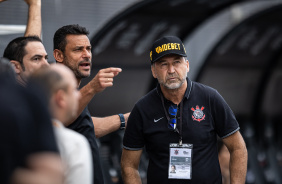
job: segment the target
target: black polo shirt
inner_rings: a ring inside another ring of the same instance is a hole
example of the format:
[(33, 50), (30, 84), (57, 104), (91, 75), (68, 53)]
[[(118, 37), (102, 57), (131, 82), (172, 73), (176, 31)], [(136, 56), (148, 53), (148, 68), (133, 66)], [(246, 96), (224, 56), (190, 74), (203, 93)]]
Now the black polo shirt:
[[(199, 83), (193, 82), (187, 78), (187, 87), (183, 101), (182, 130), (183, 143), (193, 144), (192, 159), (192, 180), (168, 179), (169, 147), (169, 143), (178, 143), (179, 139), (178, 133), (170, 130), (168, 124), (162, 103), (160, 95), (162, 95), (161, 90), (159, 85), (136, 103), (129, 117), (123, 141), (124, 148), (130, 150), (139, 150), (145, 147), (149, 157), (149, 164), (147, 172), (147, 179), (148, 183), (155, 183), (170, 184), (175, 183), (179, 184), (184, 183), (189, 184), (218, 183), (222, 183), (217, 148), (217, 135), (223, 139), (239, 130), (239, 125), (232, 111), (225, 101), (215, 89)], [(172, 102), (164, 100), (166, 109)], [(179, 128), (179, 120), (177, 126)]]
[(100, 161), (100, 156), (98, 146), (96, 140), (95, 132), (94, 129), (94, 125), (90, 114), (88, 110), (88, 107), (86, 107), (77, 119), (70, 125), (67, 127), (85, 136), (89, 142), (92, 153), (93, 166), (94, 170), (94, 175), (93, 182), (96, 184), (104, 184), (102, 169)]

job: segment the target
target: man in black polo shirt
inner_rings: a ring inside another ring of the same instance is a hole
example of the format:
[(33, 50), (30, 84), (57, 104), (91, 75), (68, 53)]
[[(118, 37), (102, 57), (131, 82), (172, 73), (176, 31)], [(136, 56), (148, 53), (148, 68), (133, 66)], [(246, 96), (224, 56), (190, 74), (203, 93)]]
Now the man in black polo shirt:
[[(147, 178), (148, 184), (156, 183), (169, 184), (194, 183), (192, 184), (214, 183), (221, 184), (222, 180), (218, 158), (217, 147), (217, 136), (219, 136), (227, 147), (231, 156), (230, 163), (231, 183), (244, 183), (247, 169), (247, 150), (243, 139), (239, 131), (239, 125), (233, 113), (225, 101), (215, 89), (196, 82), (192, 82), (187, 76), (189, 69), (189, 64), (183, 44), (179, 38), (172, 36), (166, 36), (154, 42), (150, 54), (152, 75), (159, 81), (158, 86), (137, 102), (130, 115), (124, 137), (123, 144), (124, 145), (121, 162), (123, 179), (125, 184), (136, 183), (141, 183), (140, 177), (138, 173), (138, 167), (143, 146), (149, 155), (149, 164), (147, 174)], [(174, 165), (177, 172), (171, 172), (171, 165)]]
[[(101, 69), (91, 81), (80, 90), (82, 96), (79, 103), (78, 117), (71, 120), (67, 123), (68, 127), (84, 135), (89, 141), (92, 152), (94, 168), (94, 184), (102, 184), (104, 183), (98, 147), (96, 141), (96, 137), (98, 138), (108, 134), (121, 128), (125, 128), (129, 113), (114, 115), (102, 118), (95, 117), (91, 117), (87, 107), (88, 104), (94, 95), (102, 91), (107, 87), (113, 86), (113, 78), (121, 72), (121, 68), (108, 68), (104, 69)], [(53, 55), (57, 62), (65, 65), (73, 71), (76, 77), (79, 86), (82, 79), (90, 76), (92, 61), (91, 45), (88, 36), (89, 32), (85, 28), (78, 25), (67, 25), (58, 29), (55, 34), (53, 39), (54, 47)]]

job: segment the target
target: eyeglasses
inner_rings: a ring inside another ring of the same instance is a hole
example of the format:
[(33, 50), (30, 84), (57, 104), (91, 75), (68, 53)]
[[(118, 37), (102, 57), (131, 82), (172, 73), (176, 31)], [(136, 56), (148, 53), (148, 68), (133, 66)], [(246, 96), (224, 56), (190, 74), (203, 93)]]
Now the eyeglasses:
[(169, 115), (173, 116), (173, 118), (170, 118), (168, 121), (168, 128), (172, 130), (175, 130), (176, 128), (177, 120), (176, 115), (177, 117), (177, 105), (171, 105), (169, 108), (168, 113), (169, 111)]

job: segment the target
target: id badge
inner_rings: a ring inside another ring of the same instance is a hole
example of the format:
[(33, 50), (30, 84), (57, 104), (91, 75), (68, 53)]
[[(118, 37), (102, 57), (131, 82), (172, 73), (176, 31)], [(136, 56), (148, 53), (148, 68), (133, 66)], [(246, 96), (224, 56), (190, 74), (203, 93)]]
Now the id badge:
[(192, 179), (192, 154), (193, 144), (183, 144), (180, 146), (179, 144), (175, 143), (171, 143), (170, 146), (169, 166), (168, 171), (168, 178), (171, 179)]

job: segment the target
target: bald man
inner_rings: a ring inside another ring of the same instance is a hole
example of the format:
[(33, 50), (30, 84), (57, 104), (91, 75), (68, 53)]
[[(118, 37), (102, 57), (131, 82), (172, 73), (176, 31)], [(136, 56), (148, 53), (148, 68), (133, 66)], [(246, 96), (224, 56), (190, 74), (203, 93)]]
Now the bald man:
[(87, 184), (92, 184), (93, 180), (93, 169), (91, 152), (89, 144), (85, 137), (75, 131), (65, 128), (64, 125), (71, 119), (77, 115), (78, 102), (81, 95), (77, 88), (77, 82), (71, 70), (62, 64), (54, 64), (49, 67), (39, 69), (30, 76), (30, 82), (39, 84), (46, 93), (49, 103), (49, 107), (55, 132), (60, 153), (65, 166), (65, 183), (70, 184), (80, 183)]

